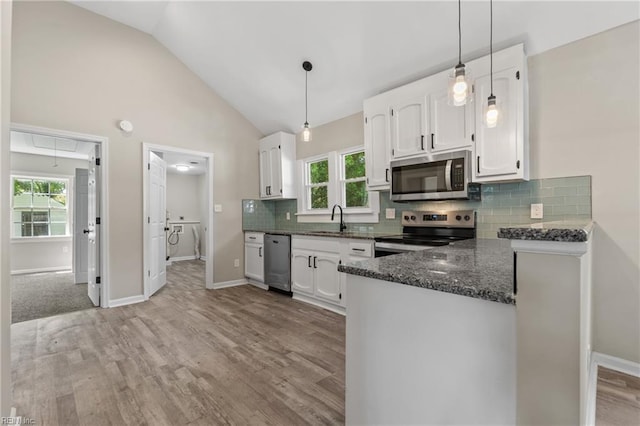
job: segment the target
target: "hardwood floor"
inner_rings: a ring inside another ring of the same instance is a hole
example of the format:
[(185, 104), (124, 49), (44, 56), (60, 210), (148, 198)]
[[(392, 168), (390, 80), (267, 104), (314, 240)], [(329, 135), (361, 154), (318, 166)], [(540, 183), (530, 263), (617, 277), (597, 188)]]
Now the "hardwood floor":
[(212, 291), (203, 289), (204, 267), (200, 261), (177, 262), (168, 270), (168, 284), (147, 302), (116, 308), (87, 310), (12, 325), (12, 365), (14, 401), (18, 414), (34, 419), (36, 425), (98, 425), (267, 424), (271, 425), (344, 424), (345, 321), (342, 316), (251, 286), (244, 286)]
[(596, 425), (640, 425), (640, 378), (632, 376), (600, 366), (598, 369), (598, 376), (596, 410)]

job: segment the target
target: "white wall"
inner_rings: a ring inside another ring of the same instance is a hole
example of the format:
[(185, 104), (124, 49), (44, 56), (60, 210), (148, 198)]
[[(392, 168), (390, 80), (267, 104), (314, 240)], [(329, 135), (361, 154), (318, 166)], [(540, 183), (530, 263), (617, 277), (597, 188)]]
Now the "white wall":
[[(594, 350), (640, 363), (640, 109), (639, 20), (629, 24), (560, 47), (529, 58), (529, 114), (531, 179), (567, 176), (592, 175), (592, 215), (597, 224), (594, 234), (593, 256), (594, 302)], [(358, 113), (313, 129), (313, 143), (297, 143), (298, 159), (363, 143), (363, 114)]]
[[(11, 239), (11, 274), (49, 271), (72, 270), (73, 241), (71, 236), (65, 237), (38, 238), (28, 239)], [(11, 153), (11, 174), (21, 174), (51, 177), (59, 177), (69, 179), (70, 185), (69, 192), (69, 230), (73, 233), (73, 192), (75, 168), (87, 168), (87, 160), (60, 158), (56, 160), (58, 166), (54, 168), (54, 157), (20, 153)]]
[[(13, 42), (12, 122), (105, 136), (109, 138), (109, 163), (107, 167), (110, 201), (110, 269), (111, 299), (118, 299), (143, 294), (142, 142), (214, 153), (213, 202), (224, 205), (223, 213), (216, 214), (213, 232), (215, 248), (214, 282), (242, 279), (243, 271), (233, 266), (234, 259), (239, 259), (242, 266), (243, 248), (241, 217), (238, 213), (242, 199), (257, 197), (258, 165), (257, 155), (246, 155), (256, 151), (260, 132), (151, 36), (78, 7), (66, 2), (21, 2), (15, 4)], [(132, 135), (123, 134), (115, 124), (122, 119), (130, 120), (135, 127)]]
[[(4, 417), (9, 415), (11, 404), (11, 372), (10, 347), (11, 303), (10, 304), (9, 225), (10, 217), (8, 209), (4, 208), (0, 210), (0, 416)], [(0, 184), (0, 200), (5, 200), (9, 199), (10, 156), (9, 152), (10, 98), (10, 91), (12, 23), (12, 0), (0, 1)], [(5, 205), (4, 201), (0, 205)]]
[[(181, 216), (187, 221), (201, 221), (202, 206), (206, 206), (206, 199), (201, 197), (201, 185), (200, 187), (201, 176), (197, 175), (186, 175), (171, 173), (167, 175), (167, 210), (169, 213), (170, 221), (179, 221)], [(179, 235), (178, 245), (168, 246), (168, 253), (173, 258), (178, 258), (191, 256), (195, 255), (194, 243), (195, 242), (192, 230), (192, 226), (196, 226), (200, 233), (201, 243), (203, 235), (200, 229), (202, 224), (184, 224), (184, 233)]]

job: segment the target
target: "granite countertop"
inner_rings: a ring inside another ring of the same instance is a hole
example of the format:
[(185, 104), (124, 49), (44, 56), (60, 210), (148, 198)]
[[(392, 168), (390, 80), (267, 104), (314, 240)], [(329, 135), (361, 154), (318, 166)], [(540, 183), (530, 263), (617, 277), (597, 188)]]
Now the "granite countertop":
[(583, 221), (557, 221), (523, 225), (517, 225), (499, 228), (498, 234), (498, 238), (517, 240), (552, 241), (567, 242), (586, 242), (590, 237), (593, 227), (593, 222), (589, 220)]
[(343, 232), (335, 231), (323, 231), (301, 230), (263, 230), (265, 229), (255, 230), (245, 229), (244, 232), (258, 232), (267, 234), (284, 235), (291, 235), (314, 236), (334, 238), (363, 239), (368, 239), (372, 240), (377, 237), (386, 235), (390, 235), (390, 233), (361, 232), (353, 231), (347, 231)]
[(343, 264), (338, 267), (339, 271), (371, 278), (446, 292), (507, 304), (515, 304), (515, 297), (513, 293), (513, 253), (508, 241), (489, 239), (472, 239), (453, 243), (447, 246), (383, 257), (352, 263)]

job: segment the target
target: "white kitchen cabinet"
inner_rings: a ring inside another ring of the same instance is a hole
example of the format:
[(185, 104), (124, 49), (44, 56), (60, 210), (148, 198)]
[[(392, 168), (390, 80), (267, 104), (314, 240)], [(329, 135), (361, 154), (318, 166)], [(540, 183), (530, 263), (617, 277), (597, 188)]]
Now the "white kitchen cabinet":
[(476, 127), (475, 132), (473, 182), (491, 182), (521, 180), (529, 180), (528, 147), (526, 124), (526, 63), (523, 45), (520, 44), (494, 54), (493, 92), (496, 98), (500, 116), (497, 126), (489, 129), (485, 123), (485, 107), (491, 92), (490, 61), (486, 57), (474, 62), (472, 70), (476, 76), (475, 84), (475, 105)]
[(264, 283), (264, 234), (260, 233), (247, 232), (245, 235), (245, 276), (260, 283)]
[[(430, 116), (429, 123), (431, 131), (428, 137), (428, 148), (430, 152), (442, 152), (463, 149), (472, 147), (472, 137), (474, 129), (474, 115), (473, 102), (468, 102), (463, 106), (454, 106), (449, 103), (448, 94), (448, 71), (434, 76), (434, 88), (429, 96), (429, 108)], [(438, 89), (434, 89), (437, 84)]]
[(390, 184), (390, 174), (389, 163), (391, 150), (390, 133), (390, 107), (386, 98), (377, 97), (364, 101), (364, 137), (367, 184), (368, 189), (373, 190), (381, 190), (388, 189)]
[(278, 132), (260, 140), (259, 146), (260, 186), (260, 199), (287, 199), (296, 198), (295, 172), (296, 152), (294, 135), (282, 132)]
[(425, 135), (428, 131), (427, 126), (427, 98), (424, 93), (417, 95), (395, 103), (391, 106), (391, 135), (392, 157), (395, 159), (407, 157), (426, 152)]
[(291, 275), (293, 298), (338, 312), (343, 313), (346, 306), (345, 281), (345, 274), (338, 271), (339, 264), (360, 260), (365, 260), (373, 256), (373, 240), (355, 240), (343, 238), (331, 238), (308, 236), (293, 236), (291, 241), (292, 247)]

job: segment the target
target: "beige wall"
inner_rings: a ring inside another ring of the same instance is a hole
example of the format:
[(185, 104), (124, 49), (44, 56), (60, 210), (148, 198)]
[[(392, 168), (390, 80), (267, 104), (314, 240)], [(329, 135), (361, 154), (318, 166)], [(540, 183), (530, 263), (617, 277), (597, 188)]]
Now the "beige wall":
[[(0, 417), (9, 416), (11, 404), (11, 373), (10, 350), (10, 332), (11, 318), (9, 260), (9, 210), (4, 208), (0, 210)], [(9, 198), (10, 153), (9, 155), (10, 139), (9, 131), (10, 119), (10, 94), (11, 50), (12, 0), (0, 1), (0, 183), (0, 200), (5, 200)]]
[[(592, 215), (598, 225), (594, 234), (593, 276), (594, 280), (594, 350), (640, 363), (640, 154), (639, 21), (533, 56), (529, 58), (529, 113), (531, 179), (565, 176), (592, 175)], [(312, 143), (297, 142), (298, 159), (363, 143), (363, 126), (361, 113), (314, 128)]]
[[(110, 196), (109, 217), (111, 300), (142, 294), (143, 281), (142, 202), (142, 142), (214, 153), (214, 202), (223, 205), (223, 212), (215, 215), (214, 234), (215, 249), (214, 282), (220, 282), (242, 278), (243, 270), (233, 267), (233, 259), (243, 257), (243, 241), (241, 229), (241, 199), (257, 196), (257, 157), (247, 156), (247, 152), (256, 151), (260, 132), (150, 36), (65, 2), (20, 2), (14, 6), (12, 105), (11, 110), (13, 122), (105, 136), (109, 138), (109, 164), (107, 164)], [(135, 128), (131, 135), (122, 134), (115, 126), (119, 119), (131, 120)], [(247, 167), (247, 158), (255, 160), (255, 167)]]
[(598, 226), (594, 232), (593, 257), (594, 303), (594, 350), (640, 363), (640, 119), (639, 50), (640, 29), (639, 20), (631, 23), (529, 58), (531, 178), (540, 178), (592, 174), (592, 215)]

